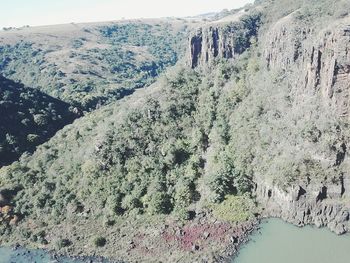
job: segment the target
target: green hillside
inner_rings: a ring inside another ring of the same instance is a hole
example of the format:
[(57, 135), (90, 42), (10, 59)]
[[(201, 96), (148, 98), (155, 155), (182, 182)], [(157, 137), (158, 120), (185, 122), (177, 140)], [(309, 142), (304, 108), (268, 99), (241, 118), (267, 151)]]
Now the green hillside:
[(25, 152), (33, 152), (37, 146), (46, 141), (62, 128), (73, 121), (79, 115), (72, 112), (70, 105), (51, 97), (37, 90), (31, 89), (0, 76), (0, 166), (8, 164), (18, 159), (21, 154)]
[[(109, 44), (119, 49), (103, 49), (107, 53), (98, 59), (110, 70), (116, 65), (115, 73), (130, 95), (93, 111), (61, 130), (47, 142), (39, 146), (32, 155), (23, 155), (20, 160), (0, 170), (0, 193), (11, 212), (3, 216), (0, 227), (0, 241), (9, 244), (17, 243), (51, 249), (64, 253), (98, 255), (135, 262), (154, 262), (155, 258), (163, 262), (223, 262), (228, 248), (237, 249), (245, 234), (250, 231), (257, 220), (265, 216), (279, 216), (288, 218), (289, 209), (296, 225), (323, 223), (319, 226), (330, 226), (333, 222), (340, 222), (343, 232), (347, 231), (349, 217), (346, 210), (329, 218), (333, 210), (342, 211), (348, 207), (350, 180), (348, 173), (350, 162), (346, 151), (349, 140), (349, 67), (350, 7), (347, 1), (335, 1), (331, 10), (329, 1), (271, 1), (256, 3), (217, 21), (209, 21), (191, 33), (189, 40), (188, 60), (194, 62), (191, 66), (180, 61), (148, 87), (134, 91), (136, 83), (149, 84), (160, 71), (177, 62), (177, 37), (167, 39), (164, 26), (137, 24), (117, 25), (99, 28), (99, 33)], [(88, 108), (98, 101), (102, 104), (115, 100), (114, 93), (121, 90), (101, 85), (83, 90), (67, 85), (65, 91), (48, 86), (49, 91), (64, 99)], [(136, 54), (118, 53), (126, 45), (143, 48), (147, 46), (146, 53), (140, 51), (141, 56), (152, 56), (153, 60), (143, 59), (141, 64), (127, 63)], [(303, 212), (301, 216), (291, 209), (294, 205)], [(10, 61), (5, 71), (15, 65)], [(97, 80), (88, 73), (86, 79)], [(267, 205), (258, 200), (266, 200)]]
[(194, 25), (185, 20), (177, 19), (154, 20), (117, 22), (93, 24), (80, 24), (60, 25), (51, 27), (25, 28), (0, 32), (0, 72), (9, 79), (18, 81), (85, 110), (90, 110), (130, 94), (136, 89), (148, 85), (167, 67), (175, 64), (184, 53), (188, 27)]

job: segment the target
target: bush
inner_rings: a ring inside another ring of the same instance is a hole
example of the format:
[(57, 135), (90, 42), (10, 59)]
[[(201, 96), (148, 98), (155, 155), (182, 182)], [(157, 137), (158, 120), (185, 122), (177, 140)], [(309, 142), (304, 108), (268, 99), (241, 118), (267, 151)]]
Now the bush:
[(96, 237), (93, 242), (96, 247), (101, 247), (105, 246), (105, 245), (107, 241), (104, 237)]
[(1, 111), (0, 120), (1, 125), (0, 128), (0, 166), (9, 164), (15, 160), (23, 153), (27, 151), (31, 152), (35, 150), (36, 146), (50, 138), (58, 130), (75, 119), (78, 116), (69, 110), (69, 105), (53, 98), (37, 90), (31, 89), (20, 84), (0, 76), (0, 113)]
[(57, 241), (57, 248), (60, 249), (70, 246), (72, 243), (69, 239), (61, 239)]
[(254, 214), (255, 207), (254, 203), (251, 198), (247, 195), (240, 196), (228, 195), (222, 203), (214, 206), (213, 213), (217, 218), (223, 220), (234, 223), (238, 223), (247, 221), (249, 219), (253, 218)]

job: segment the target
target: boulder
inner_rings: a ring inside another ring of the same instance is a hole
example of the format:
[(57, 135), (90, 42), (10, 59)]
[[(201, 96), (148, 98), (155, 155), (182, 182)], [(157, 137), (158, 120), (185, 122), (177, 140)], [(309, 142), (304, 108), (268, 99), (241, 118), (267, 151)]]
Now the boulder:
[(17, 215), (14, 215), (9, 222), (9, 226), (10, 225), (14, 226), (18, 224), (19, 218)]

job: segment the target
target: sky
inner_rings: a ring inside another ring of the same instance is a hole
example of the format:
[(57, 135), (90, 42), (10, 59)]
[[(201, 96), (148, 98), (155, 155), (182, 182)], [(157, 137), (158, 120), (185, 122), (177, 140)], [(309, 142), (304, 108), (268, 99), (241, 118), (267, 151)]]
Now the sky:
[(175, 16), (180, 17), (191, 16), (226, 9), (232, 9), (240, 7), (254, 0), (0, 0), (0, 28), (7, 27), (20, 27), (25, 25), (34, 26), (41, 25), (62, 24), (60, 23), (105, 21), (134, 18), (151, 18)]

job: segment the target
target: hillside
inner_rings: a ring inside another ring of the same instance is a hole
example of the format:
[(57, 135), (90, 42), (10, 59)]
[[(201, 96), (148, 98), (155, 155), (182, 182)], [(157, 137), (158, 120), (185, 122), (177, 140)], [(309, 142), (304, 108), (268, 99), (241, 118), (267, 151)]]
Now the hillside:
[(54, 97), (79, 107), (85, 110), (90, 110), (130, 94), (136, 89), (149, 85), (167, 67), (175, 64), (184, 53), (186, 39), (188, 30), (198, 22), (198, 20), (167, 19), (132, 20), (98, 23), (57, 25), (53, 26), (29, 27), (0, 31), (0, 72), (6, 77), (42, 91)]
[(73, 113), (73, 108), (68, 104), (53, 98), (37, 90), (31, 89), (0, 76), (0, 167), (10, 163), (18, 159), (21, 154), (25, 152), (33, 152), (37, 146), (48, 140), (59, 130), (79, 116), (78, 113)]
[(138, 90), (129, 96), (91, 112), (60, 131), (31, 155), (22, 156), (19, 161), (0, 170), (0, 200), (9, 212), (3, 213), (0, 242), (7, 244), (17, 243), (54, 249), (63, 253), (97, 255), (133, 262), (154, 262), (155, 257), (161, 262), (224, 262), (234, 253), (261, 217), (280, 217), (299, 226), (310, 224), (327, 227), (339, 234), (350, 232), (350, 183), (348, 145), (350, 140), (349, 125), (350, 5), (348, 1), (309, 1), (265, 0), (216, 21), (204, 21), (200, 27), (192, 31), (187, 43), (186, 61), (180, 61), (149, 87)]

